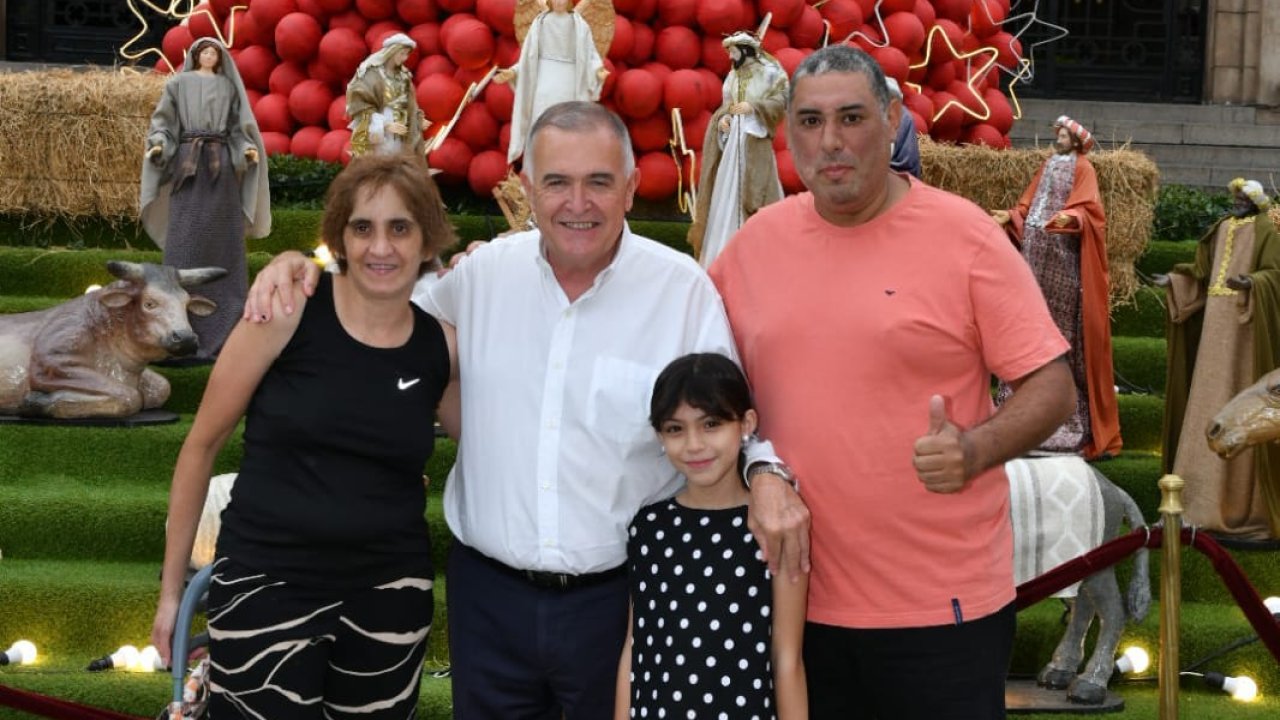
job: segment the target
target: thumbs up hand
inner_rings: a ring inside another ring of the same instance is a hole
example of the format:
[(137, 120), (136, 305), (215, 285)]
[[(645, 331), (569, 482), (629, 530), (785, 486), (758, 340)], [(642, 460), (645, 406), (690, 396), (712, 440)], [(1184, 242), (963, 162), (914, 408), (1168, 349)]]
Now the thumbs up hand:
[(951, 493), (961, 491), (971, 475), (970, 467), (973, 451), (967, 434), (950, 420), (944, 398), (934, 394), (929, 401), (929, 420), (927, 433), (915, 441), (913, 461), (919, 479), (930, 492)]

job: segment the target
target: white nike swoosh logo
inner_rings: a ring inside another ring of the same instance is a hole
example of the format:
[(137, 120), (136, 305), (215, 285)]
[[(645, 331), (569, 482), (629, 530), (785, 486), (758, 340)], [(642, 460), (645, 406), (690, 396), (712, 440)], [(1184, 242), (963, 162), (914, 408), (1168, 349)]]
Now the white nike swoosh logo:
[(407, 389), (411, 387), (420, 382), (420, 378), (416, 378), (411, 380), (398, 379), (397, 385), (398, 389), (402, 391)]

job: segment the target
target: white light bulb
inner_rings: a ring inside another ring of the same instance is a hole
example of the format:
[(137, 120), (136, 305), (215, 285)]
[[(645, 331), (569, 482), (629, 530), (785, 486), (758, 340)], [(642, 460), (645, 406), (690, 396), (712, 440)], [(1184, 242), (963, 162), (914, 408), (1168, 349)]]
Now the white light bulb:
[(1125, 649), (1121, 657), (1116, 660), (1116, 669), (1123, 674), (1138, 673), (1144, 673), (1150, 666), (1150, 659), (1148, 654), (1143, 648), (1135, 646), (1131, 646)]
[(37, 657), (37, 650), (35, 645), (29, 641), (25, 640), (18, 640), (12, 644), (10, 648), (4, 652), (3, 660), (0, 664), (17, 664), (28, 665), (34, 663)]
[(1280, 597), (1276, 596), (1270, 596), (1263, 601), (1264, 605), (1272, 615), (1276, 615), (1280, 614)]
[(141, 650), (137, 670), (140, 672), (149, 673), (158, 671), (162, 671), (166, 669), (160, 655), (155, 647), (151, 645), (148, 645)]
[(1230, 694), (1234, 699), (1245, 702), (1251, 701), (1257, 698), (1258, 690), (1255, 681), (1247, 676), (1241, 676), (1237, 677), (1228, 677), (1224, 679), (1223, 690)]
[(117, 669), (132, 669), (138, 664), (140, 655), (139, 651), (135, 646), (129, 645), (124, 645), (110, 655), (113, 667)]
[(98, 284), (91, 284), (85, 288), (84, 294), (88, 294), (93, 292), (102, 288), (102, 286)]

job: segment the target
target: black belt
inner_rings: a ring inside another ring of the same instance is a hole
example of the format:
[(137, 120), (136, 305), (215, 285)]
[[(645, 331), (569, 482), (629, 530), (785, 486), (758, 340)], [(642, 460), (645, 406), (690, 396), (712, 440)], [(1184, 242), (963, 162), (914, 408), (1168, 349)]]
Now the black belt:
[(596, 573), (576, 574), (519, 569), (511, 567), (472, 548), (456, 541), (454, 547), (462, 550), (493, 568), (511, 576), (518, 578), (540, 589), (563, 591), (597, 585), (626, 575), (626, 563), (614, 568)]

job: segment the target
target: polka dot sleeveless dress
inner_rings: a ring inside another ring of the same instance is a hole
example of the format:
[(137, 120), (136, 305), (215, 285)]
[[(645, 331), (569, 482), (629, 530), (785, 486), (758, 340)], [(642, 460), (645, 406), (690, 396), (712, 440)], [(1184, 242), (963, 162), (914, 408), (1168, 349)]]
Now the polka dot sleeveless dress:
[(770, 646), (772, 624), (770, 575), (747, 525), (747, 507), (705, 511), (685, 507), (670, 499), (642, 508), (631, 526), (628, 547), (630, 582), (634, 610), (631, 681), (631, 717), (682, 720), (770, 720), (775, 717)]

